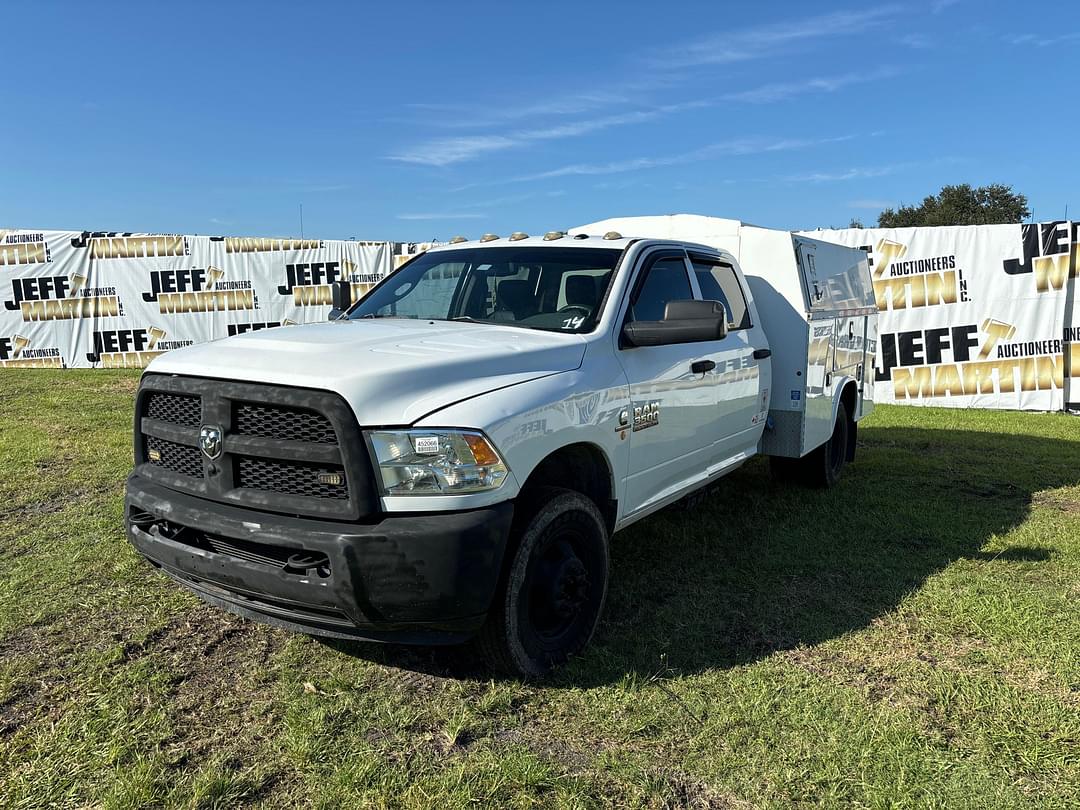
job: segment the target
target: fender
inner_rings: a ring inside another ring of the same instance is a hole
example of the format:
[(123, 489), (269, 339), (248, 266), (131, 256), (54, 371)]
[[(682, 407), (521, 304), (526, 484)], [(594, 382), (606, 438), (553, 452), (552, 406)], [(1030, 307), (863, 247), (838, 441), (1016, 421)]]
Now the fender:
[[(843, 376), (840, 380), (834, 387), (834, 392), (832, 410), (832, 417), (834, 424), (836, 419), (840, 402), (845, 388), (850, 384), (856, 386), (856, 404), (858, 401), (858, 383), (853, 376)], [(860, 421), (856, 413), (848, 414), (853, 421)]]
[[(624, 437), (627, 432), (617, 430), (619, 413), (630, 405), (628, 387), (622, 371), (606, 364), (608, 373), (602, 374), (593, 364), (590, 372), (583, 368), (521, 383), (460, 402), (431, 413), (416, 423), (415, 427), (469, 427), (482, 430), (489, 436), (509, 467), (516, 483), (521, 485), (545, 458), (561, 448), (574, 444), (588, 444), (597, 447), (605, 458), (614, 480), (616, 495), (621, 502), (628, 461), (628, 442)], [(497, 500), (506, 498), (497, 491)]]

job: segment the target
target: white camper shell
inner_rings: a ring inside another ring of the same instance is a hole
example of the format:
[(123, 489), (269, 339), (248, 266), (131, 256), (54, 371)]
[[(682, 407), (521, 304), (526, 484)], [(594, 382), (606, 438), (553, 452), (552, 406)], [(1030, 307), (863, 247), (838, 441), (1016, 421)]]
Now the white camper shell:
[(728, 219), (686, 214), (614, 218), (582, 226), (573, 232), (600, 233), (613, 230), (627, 237), (660, 238), (702, 244), (728, 254), (745, 276), (754, 303), (768, 335), (772, 356), (772, 393), (766, 430), (762, 434), (761, 453), (798, 459), (824, 443), (832, 434), (840, 393), (850, 378), (857, 382), (859, 394), (853, 418), (856, 422), (873, 410), (873, 366), (877, 340), (877, 309), (865, 251)]

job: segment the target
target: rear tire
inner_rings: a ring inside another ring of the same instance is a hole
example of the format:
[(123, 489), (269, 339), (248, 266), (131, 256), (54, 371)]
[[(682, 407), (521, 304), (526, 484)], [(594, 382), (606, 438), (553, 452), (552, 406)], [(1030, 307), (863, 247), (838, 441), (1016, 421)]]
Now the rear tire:
[(842, 401), (838, 406), (837, 414), (833, 432), (829, 440), (802, 458), (770, 457), (770, 471), (775, 480), (786, 483), (795, 482), (818, 488), (829, 488), (839, 481), (849, 453), (849, 437), (853, 427), (848, 416), (846, 407)]
[(803, 460), (803, 480), (807, 485), (820, 488), (830, 488), (839, 481), (847, 459), (850, 423), (845, 404), (841, 401), (838, 406), (836, 419), (833, 432), (829, 440), (806, 456)]
[(558, 488), (544, 488), (536, 492), (519, 531), (502, 590), (496, 596), (487, 621), (476, 640), (481, 653), (492, 668), (514, 676), (540, 677), (582, 651), (595, 633), (606, 597), (609, 567), (607, 527), (599, 509), (589, 498), (575, 491)]

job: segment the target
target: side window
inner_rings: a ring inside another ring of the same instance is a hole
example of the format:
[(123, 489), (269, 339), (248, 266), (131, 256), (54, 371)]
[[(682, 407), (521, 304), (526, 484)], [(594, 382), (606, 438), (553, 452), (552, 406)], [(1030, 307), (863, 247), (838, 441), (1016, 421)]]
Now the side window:
[(636, 321), (654, 321), (663, 319), (666, 305), (669, 301), (693, 299), (694, 297), (683, 259), (676, 257), (658, 259), (646, 270), (646, 276), (631, 301), (627, 320)]
[(751, 327), (748, 307), (734, 270), (732, 266), (699, 260), (693, 260), (692, 265), (701, 291), (702, 299), (720, 301), (728, 312), (729, 330), (746, 329)]

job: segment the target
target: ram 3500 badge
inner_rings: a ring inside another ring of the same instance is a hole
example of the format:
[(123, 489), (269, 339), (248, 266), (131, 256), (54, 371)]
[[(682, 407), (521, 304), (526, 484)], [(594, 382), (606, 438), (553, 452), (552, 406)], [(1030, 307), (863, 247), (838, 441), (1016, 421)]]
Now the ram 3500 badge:
[(314, 634), (419, 643), (455, 643), (475, 638), (493, 667), (528, 676), (540, 674), (584, 649), (600, 620), (608, 583), (608, 541), (613, 533), (725, 475), (759, 452), (769, 455), (778, 474), (830, 486), (854, 452), (857, 421), (870, 409), (876, 310), (864, 253), (729, 221), (676, 217), (629, 220), (597, 229), (647, 234), (650, 239), (561, 233), (456, 243), (420, 254), (352, 305), (345, 285), (336, 285), (331, 322), (252, 332), (167, 353), (151, 363), (137, 391), (133, 471), (126, 486), (128, 538), (153, 565), (209, 602), (251, 618)]

